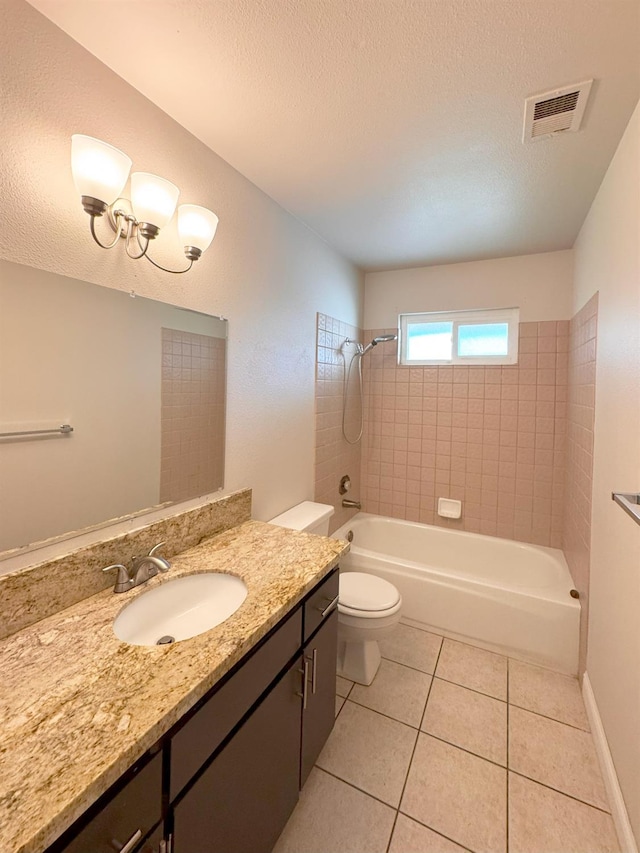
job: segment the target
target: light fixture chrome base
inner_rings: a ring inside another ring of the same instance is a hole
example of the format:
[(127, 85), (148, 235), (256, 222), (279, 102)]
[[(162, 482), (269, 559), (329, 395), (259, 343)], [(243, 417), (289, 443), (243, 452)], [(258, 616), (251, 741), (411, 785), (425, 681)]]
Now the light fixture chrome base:
[(156, 226), (150, 223), (144, 222), (138, 222), (138, 231), (141, 236), (146, 239), (149, 240), (155, 239), (159, 233), (160, 229)]
[(188, 259), (193, 262), (199, 259), (202, 254), (202, 250), (196, 247), (192, 246), (185, 246), (184, 249), (185, 254)]
[(113, 231), (118, 233), (119, 237), (126, 238), (128, 229), (128, 221), (135, 222), (132, 205), (128, 199), (120, 197), (114, 203), (108, 206), (107, 211), (107, 219)]
[(89, 196), (82, 195), (81, 199), (84, 211), (92, 216), (102, 216), (108, 207), (106, 203), (96, 198)]
[[(101, 248), (111, 249), (118, 243), (120, 238), (125, 239), (125, 252), (133, 261), (144, 257), (155, 267), (171, 274), (182, 274), (190, 270), (194, 262), (202, 256), (202, 250), (193, 246), (185, 246), (184, 251), (189, 264), (184, 270), (173, 270), (165, 267), (153, 260), (147, 253), (150, 241), (154, 239), (159, 233), (159, 228), (151, 223), (139, 222), (134, 215), (131, 202), (125, 198), (119, 198), (111, 205), (89, 196), (82, 196), (83, 209), (91, 216), (90, 229), (93, 239)], [(115, 236), (111, 244), (104, 244), (99, 238), (95, 229), (95, 219), (107, 212), (107, 219)], [(136, 255), (132, 251), (132, 246), (136, 242), (140, 250)]]

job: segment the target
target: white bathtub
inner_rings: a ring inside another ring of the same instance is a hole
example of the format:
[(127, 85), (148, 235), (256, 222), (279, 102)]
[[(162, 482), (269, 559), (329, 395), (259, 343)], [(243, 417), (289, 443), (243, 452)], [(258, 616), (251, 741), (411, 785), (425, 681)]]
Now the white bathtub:
[(455, 638), (470, 640), (486, 648), (570, 674), (577, 674), (580, 610), (580, 602), (570, 596), (573, 583), (562, 551), (478, 534), (457, 531), (364, 513), (360, 513), (331, 536), (345, 540), (349, 531), (353, 532), (351, 550), (341, 561), (342, 571), (366, 571), (391, 581), (403, 596), (403, 620)]

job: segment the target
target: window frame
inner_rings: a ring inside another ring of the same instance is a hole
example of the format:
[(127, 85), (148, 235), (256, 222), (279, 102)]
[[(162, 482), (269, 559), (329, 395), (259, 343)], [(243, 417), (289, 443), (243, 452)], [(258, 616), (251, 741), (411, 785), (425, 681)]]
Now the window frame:
[[(407, 367), (424, 366), (467, 366), (514, 365), (518, 362), (519, 307), (506, 308), (404, 313), (398, 315), (399, 342), (398, 349), (398, 365)], [(407, 355), (407, 345), (408, 341), (407, 326), (411, 323), (436, 323), (439, 322), (452, 322), (452, 356), (450, 360), (423, 359), (409, 359)], [(478, 325), (508, 324), (508, 350), (506, 355), (459, 356), (457, 352), (458, 348), (458, 330), (459, 326)]]

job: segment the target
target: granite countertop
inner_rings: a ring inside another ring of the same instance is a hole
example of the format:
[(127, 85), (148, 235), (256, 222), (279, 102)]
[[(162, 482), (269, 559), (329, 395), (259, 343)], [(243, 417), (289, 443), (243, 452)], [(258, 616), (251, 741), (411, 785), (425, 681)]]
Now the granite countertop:
[[(250, 520), (174, 557), (171, 571), (122, 596), (107, 589), (0, 641), (0, 853), (41, 853), (224, 675), (334, 566), (349, 546), (344, 542), (292, 531)], [(113, 632), (113, 620), (119, 611), (147, 589), (180, 576), (205, 571), (229, 572), (243, 578), (249, 594), (237, 612), (222, 624), (194, 638), (165, 646), (132, 646), (118, 640)]]

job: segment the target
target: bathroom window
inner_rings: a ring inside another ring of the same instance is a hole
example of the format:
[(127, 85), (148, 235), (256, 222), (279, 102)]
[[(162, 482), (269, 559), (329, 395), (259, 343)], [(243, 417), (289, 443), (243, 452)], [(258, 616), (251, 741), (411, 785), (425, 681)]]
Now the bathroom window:
[(399, 314), (400, 343), (399, 350), (399, 364), (407, 365), (458, 364), (496, 365), (517, 363), (519, 308), (407, 314)]

